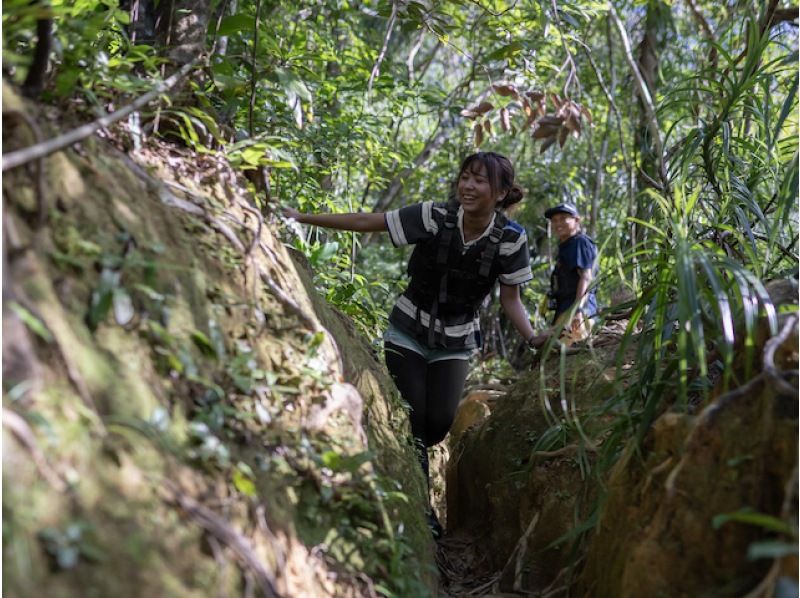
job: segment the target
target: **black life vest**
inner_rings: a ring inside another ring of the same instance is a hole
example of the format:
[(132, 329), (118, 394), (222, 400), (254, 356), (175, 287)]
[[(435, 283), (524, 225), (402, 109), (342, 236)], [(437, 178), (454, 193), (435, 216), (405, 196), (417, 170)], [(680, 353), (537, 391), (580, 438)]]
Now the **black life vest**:
[(447, 338), (442, 328), (438, 342), (435, 320), (443, 316), (461, 314), (474, 316), (485, 298), (492, 289), (499, 274), (499, 264), (496, 259), (503, 230), (508, 220), (501, 212), (496, 212), (494, 224), (487, 239), (483, 239), (464, 251), (457, 229), (458, 202), (449, 202), (444, 224), (435, 236), (428, 240), (417, 243), (408, 264), (408, 273), (411, 279), (406, 294), (417, 307), (417, 333), (422, 331), (420, 310), (427, 311), (430, 315), (428, 334), (428, 346), (447, 346)]

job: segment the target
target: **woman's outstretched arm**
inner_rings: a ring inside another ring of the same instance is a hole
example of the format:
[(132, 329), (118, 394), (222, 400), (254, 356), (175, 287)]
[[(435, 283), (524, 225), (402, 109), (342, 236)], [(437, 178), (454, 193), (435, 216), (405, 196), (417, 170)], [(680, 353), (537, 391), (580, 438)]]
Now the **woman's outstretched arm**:
[(322, 214), (315, 214), (301, 213), (292, 208), (283, 208), (284, 216), (294, 219), (301, 223), (333, 229), (360, 232), (379, 232), (387, 230), (384, 214), (379, 212), (371, 213)]
[(523, 338), (528, 342), (536, 335), (530, 323), (527, 312), (522, 304), (520, 296), (520, 287), (517, 285), (507, 285), (500, 283), (500, 303), (506, 315)]

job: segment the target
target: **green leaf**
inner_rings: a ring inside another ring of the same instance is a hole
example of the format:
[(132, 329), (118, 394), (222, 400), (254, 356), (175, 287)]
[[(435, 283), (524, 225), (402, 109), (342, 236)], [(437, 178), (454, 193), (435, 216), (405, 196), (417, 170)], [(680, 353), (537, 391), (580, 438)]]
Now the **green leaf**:
[(276, 69), (275, 74), (280, 84), (286, 92), (290, 92), (296, 94), (303, 102), (312, 102), (312, 95), (310, 91), (303, 80), (302, 80), (295, 74), (290, 71), (287, 71), (283, 69)]
[(126, 326), (133, 320), (135, 313), (132, 301), (130, 295), (123, 288), (117, 288), (113, 290), (113, 306), (114, 316), (117, 323), (122, 326)]
[(757, 512), (751, 508), (744, 508), (736, 512), (716, 515), (712, 520), (712, 525), (714, 529), (718, 529), (723, 525), (731, 521), (760, 527), (766, 530), (786, 534), (792, 537), (796, 537), (796, 531), (788, 524), (779, 518), (763, 513)]
[(499, 60), (513, 56), (522, 51), (523, 47), (522, 43), (518, 41), (515, 41), (495, 50), (486, 56), (486, 61)]
[[(223, 18), (217, 33), (221, 36), (225, 36), (240, 32), (244, 32), (250, 34), (254, 31), (255, 25), (255, 17), (250, 15), (242, 14), (237, 14)], [(209, 32), (213, 33), (216, 25), (213, 21), (209, 26)]]
[(107, 287), (101, 287), (93, 292), (89, 311), (87, 315), (87, 325), (91, 331), (95, 331), (99, 325), (106, 319), (107, 315), (113, 304), (113, 288)]
[(234, 486), (240, 493), (250, 497), (255, 497), (257, 494), (257, 489), (251, 477), (240, 468), (238, 467), (232, 471), (232, 479)]
[(798, 554), (798, 548), (796, 544), (792, 544), (776, 540), (765, 541), (752, 543), (748, 548), (747, 555), (748, 560), (754, 560), (766, 558), (774, 559)]
[(218, 355), (216, 350), (210, 339), (202, 332), (198, 330), (194, 330), (191, 334), (191, 338), (195, 345), (201, 352), (204, 356), (213, 358), (214, 359), (218, 359)]
[(324, 466), (329, 468), (332, 470), (337, 471), (341, 462), (341, 456), (337, 452), (330, 450), (323, 452), (320, 458)]

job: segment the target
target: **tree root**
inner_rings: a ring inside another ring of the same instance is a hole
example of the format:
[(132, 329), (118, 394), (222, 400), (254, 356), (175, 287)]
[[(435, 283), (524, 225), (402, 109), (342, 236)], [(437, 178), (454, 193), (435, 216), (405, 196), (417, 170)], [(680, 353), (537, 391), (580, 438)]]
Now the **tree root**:
[(2, 410), (2, 425), (7, 428), (29, 452), (32, 460), (43, 478), (58, 492), (64, 492), (68, 486), (61, 476), (49, 462), (39, 447), (36, 438), (27, 422), (18, 414), (12, 410), (4, 407)]
[(522, 585), (523, 566), (528, 547), (528, 542), (539, 520), (540, 513), (536, 512), (523, 534), (518, 541), (507, 562), (503, 569), (504, 572), (510, 568), (513, 562), (513, 582), (512, 589), (515, 591), (522, 591)]
[[(768, 598), (774, 595), (775, 586), (780, 576), (781, 570), (781, 558), (775, 558), (767, 574), (756, 587), (743, 597), (746, 598)], [(795, 494), (798, 478), (798, 467), (796, 464), (792, 473), (784, 487), (784, 498), (781, 510), (780, 518), (785, 521), (789, 519), (792, 506), (797, 504), (797, 498)]]
[(775, 366), (774, 361), (775, 354), (777, 350), (787, 339), (794, 328), (798, 321), (798, 317), (793, 315), (786, 319), (783, 327), (780, 332), (765, 343), (763, 355), (763, 367), (762, 371), (764, 375), (771, 384), (778, 389), (779, 393), (791, 396), (796, 396), (797, 392), (797, 387), (790, 384), (784, 379), (783, 374), (795, 372), (798, 370), (793, 370), (789, 372), (779, 372)]
[(202, 528), (218, 541), (230, 548), (245, 567), (247, 571), (251, 572), (262, 595), (271, 598), (280, 598), (277, 589), (277, 581), (274, 575), (265, 568), (260, 558), (256, 555), (250, 542), (247, 538), (237, 531), (223, 518), (182, 492), (170, 480), (163, 480), (163, 487), (166, 494), (165, 501), (177, 505), (185, 512)]
[[(33, 175), (34, 187), (37, 209), (37, 215), (36, 228), (41, 228), (46, 224), (48, 213), (48, 207), (45, 195), (45, 180), (44, 157), (39, 157), (34, 160), (34, 170)], [(37, 122), (29, 115), (19, 110), (11, 110), (9, 111), (4, 111), (3, 115), (6, 119), (10, 116), (16, 117), (23, 121), (30, 129), (33, 134), (36, 145), (41, 143), (44, 138), (42, 131)]]
[(576, 443), (574, 443), (553, 451), (536, 451), (531, 453), (531, 457), (541, 457), (550, 458), (574, 453), (583, 448), (589, 452), (597, 453), (598, 449), (595, 445), (591, 444), (580, 445)]

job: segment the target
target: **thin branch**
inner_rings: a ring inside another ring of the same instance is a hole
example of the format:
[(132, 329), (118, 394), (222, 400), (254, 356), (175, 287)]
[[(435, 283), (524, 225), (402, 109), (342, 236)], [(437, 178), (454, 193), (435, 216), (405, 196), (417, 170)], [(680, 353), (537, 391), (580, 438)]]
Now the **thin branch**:
[(384, 39), (383, 45), (369, 78), (367, 92), (367, 99), (371, 96), (374, 79), (377, 77), (380, 71), (380, 66), (385, 56), (389, 44), (396, 19), (398, 8), (397, 3), (395, 0), (392, 4), (392, 9)]
[(653, 139), (659, 174), (665, 189), (669, 186), (664, 167), (663, 150), (663, 145), (654, 105), (647, 86), (639, 70), (632, 52), (630, 42), (625, 28), (615, 8), (611, 4), (609, 14), (617, 29), (622, 42), (625, 58), (635, 81), (638, 94), (644, 106), (650, 132)]
[(605, 83), (600, 70), (594, 60), (590, 50), (587, 45), (580, 40), (574, 39), (584, 51), (587, 58), (601, 88), (616, 118), (616, 127), (619, 138), (623, 161), (627, 171), (631, 171), (631, 168), (624, 141), (622, 126), (622, 116), (612, 95)]
[(578, 70), (573, 56), (568, 47), (564, 36), (562, 32), (562, 27), (560, 19), (558, 15), (558, 8), (555, 0), (552, 0), (553, 16), (559, 32), (559, 37), (561, 41), (563, 49), (567, 56), (567, 59), (570, 65), (570, 71), (565, 82), (563, 89), (563, 95), (568, 97), (569, 88), (573, 81), (577, 83), (579, 96), (581, 94), (582, 88), (577, 74)]
[(421, 29), (417, 40), (412, 47), (407, 58), (406, 62), (408, 73), (409, 82), (414, 80), (414, 63), (416, 56), (420, 49), (424, 41), (425, 34), (425, 30)]
[(70, 146), (90, 136), (98, 130), (121, 120), (139, 110), (165, 92), (176, 86), (195, 66), (199, 62), (205, 59), (204, 54), (196, 57), (168, 79), (158, 83), (153, 89), (130, 104), (112, 113), (57, 137), (27, 148), (4, 154), (2, 158), (2, 171), (6, 171), (37, 159), (45, 157), (55, 152)]
[(257, 0), (253, 39), (253, 47), (251, 61), (252, 65), (251, 76), (251, 86), (248, 110), (249, 135), (252, 137), (254, 133), (254, 111), (256, 91), (257, 65), (257, 60), (258, 38), (261, 4), (261, 0)]
[(514, 0), (510, 7), (504, 10), (499, 12), (495, 12), (489, 9), (484, 6), (477, 0), (468, 0), (477, 6), (486, 13), (487, 13), (494, 17), (499, 17), (515, 9), (517, 4), (517, 0)]

